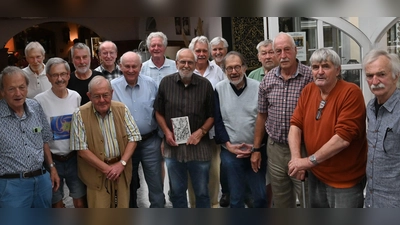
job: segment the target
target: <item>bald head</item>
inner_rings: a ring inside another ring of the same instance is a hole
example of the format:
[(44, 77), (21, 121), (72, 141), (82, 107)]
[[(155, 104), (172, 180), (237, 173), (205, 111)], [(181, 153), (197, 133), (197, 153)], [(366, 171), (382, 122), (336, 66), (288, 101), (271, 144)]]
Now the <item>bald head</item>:
[(142, 64), (142, 60), (140, 55), (134, 52), (130, 51), (128, 51), (121, 56), (120, 61), (120, 68), (128, 84), (132, 86), (136, 85), (138, 79)]

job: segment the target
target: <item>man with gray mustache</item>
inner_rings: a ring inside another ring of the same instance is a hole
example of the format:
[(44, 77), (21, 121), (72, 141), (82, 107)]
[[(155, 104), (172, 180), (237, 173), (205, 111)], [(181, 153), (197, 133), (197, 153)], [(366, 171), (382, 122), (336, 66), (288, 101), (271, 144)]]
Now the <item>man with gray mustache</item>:
[(266, 131), (269, 137), (267, 142), (268, 170), (270, 174), (273, 197), (273, 205), (277, 208), (292, 208), (296, 207), (296, 194), (299, 199), (302, 199), (301, 190), (301, 182), (288, 175), (288, 163), (291, 157), (287, 136), (288, 136), (291, 117), (301, 92), (304, 87), (313, 80), (311, 69), (307, 66), (303, 65), (296, 57), (297, 49), (293, 39), (289, 34), (281, 32), (275, 38), (273, 42), (273, 48), (279, 62), (279, 66), (269, 71), (264, 77), (259, 87), (258, 98), (258, 111), (254, 135), (254, 146), (255, 151), (252, 155), (252, 168), (256, 172), (260, 169), (261, 161), (261, 153), (257, 152), (262, 146), (262, 140)]
[(363, 63), (363, 69), (365, 70), (366, 78), (371, 91), (376, 97), (371, 99), (367, 106), (367, 114), (368, 128), (367, 132), (368, 146), (368, 156), (366, 172), (367, 174), (367, 183), (365, 203), (365, 207), (370, 208), (396, 208), (400, 207), (400, 194), (398, 190), (400, 183), (400, 156), (398, 148), (400, 144), (399, 138), (400, 128), (400, 119), (399, 115), (400, 111), (400, 91), (395, 84), (399, 81), (400, 67), (400, 62), (397, 54), (390, 54), (383, 50), (373, 50), (365, 56)]

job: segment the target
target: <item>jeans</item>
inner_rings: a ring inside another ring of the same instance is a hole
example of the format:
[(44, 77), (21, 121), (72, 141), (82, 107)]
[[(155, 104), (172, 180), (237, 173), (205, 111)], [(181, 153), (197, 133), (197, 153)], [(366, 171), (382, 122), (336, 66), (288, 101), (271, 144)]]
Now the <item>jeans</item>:
[(309, 191), (310, 207), (315, 208), (363, 208), (364, 200), (363, 190), (364, 190), (366, 183), (366, 176), (357, 184), (353, 187), (349, 188), (335, 188), (328, 185), (322, 182), (310, 171), (308, 171), (308, 179)]
[(130, 203), (130, 207), (134, 206), (136, 202), (137, 190), (139, 188), (138, 171), (139, 163), (143, 164), (142, 165), (144, 175), (148, 188), (149, 194), (150, 208), (163, 208), (165, 199), (163, 189), (163, 183), (161, 173), (161, 165), (162, 157), (160, 147), (162, 139), (156, 134), (147, 140), (138, 142), (137, 146), (134, 153), (132, 157), (132, 181), (130, 187), (131, 197)]
[(210, 208), (210, 200), (208, 187), (209, 179), (210, 161), (198, 161), (180, 162), (175, 159), (171, 158), (165, 158), (166, 163), (167, 167), (170, 184), (170, 199), (172, 203), (174, 208), (188, 208), (187, 194), (186, 193), (188, 186), (188, 172), (190, 176), (196, 199), (196, 208)]
[(64, 178), (69, 190), (69, 195), (74, 199), (78, 199), (84, 197), (86, 194), (86, 187), (83, 183), (78, 176), (77, 159), (77, 154), (71, 157), (71, 158), (64, 162), (54, 160), (57, 171), (60, 178), (60, 185), (59, 189), (55, 192), (53, 192), (52, 205), (62, 200), (64, 196)]
[(47, 173), (41, 175), (29, 178), (14, 178), (8, 179), (0, 178), (0, 208), (51, 208), (52, 192), (52, 186), (49, 172), (45, 172)]
[(236, 158), (236, 155), (228, 151), (228, 150), (221, 146), (221, 159), (226, 168), (228, 178), (228, 182), (230, 195), (230, 208), (244, 208), (244, 202), (246, 194), (246, 185), (250, 188), (251, 193), (254, 203), (253, 202), (254, 208), (267, 208), (267, 200), (265, 184), (266, 162), (266, 154), (265, 145), (261, 150), (261, 166), (258, 172), (256, 173), (252, 170), (250, 158)]

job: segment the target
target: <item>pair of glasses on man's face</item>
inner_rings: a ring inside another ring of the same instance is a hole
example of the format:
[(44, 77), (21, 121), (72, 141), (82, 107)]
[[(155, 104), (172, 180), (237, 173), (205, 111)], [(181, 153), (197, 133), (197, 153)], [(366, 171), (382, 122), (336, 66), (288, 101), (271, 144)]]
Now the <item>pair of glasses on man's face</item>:
[(327, 101), (321, 100), (321, 103), (320, 101), (319, 107), (317, 111), (316, 118), (314, 119), (319, 120), (322, 114), (322, 110), (325, 106), (326, 102)]

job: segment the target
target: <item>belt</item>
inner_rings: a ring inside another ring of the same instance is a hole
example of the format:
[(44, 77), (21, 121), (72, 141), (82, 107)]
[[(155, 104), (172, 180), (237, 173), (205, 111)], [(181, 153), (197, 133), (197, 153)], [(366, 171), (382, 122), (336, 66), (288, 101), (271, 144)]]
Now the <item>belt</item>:
[(104, 159), (104, 162), (109, 165), (120, 161), (121, 159), (120, 155), (119, 157), (110, 158), (106, 159)]
[(142, 140), (140, 141), (144, 141), (150, 138), (155, 134), (157, 133), (157, 129), (154, 130), (149, 133), (142, 135), (141, 134)]
[(71, 151), (69, 154), (65, 155), (57, 155), (52, 153), (52, 157), (53, 159), (61, 162), (65, 162), (69, 160), (71, 158), (76, 155), (76, 151)]
[(38, 169), (38, 170), (28, 172), (24, 172), (16, 174), (5, 174), (1, 176), (0, 177), (1, 178), (6, 178), (4, 179), (11, 178), (29, 178), (41, 175), (46, 173), (46, 170), (42, 169)]

